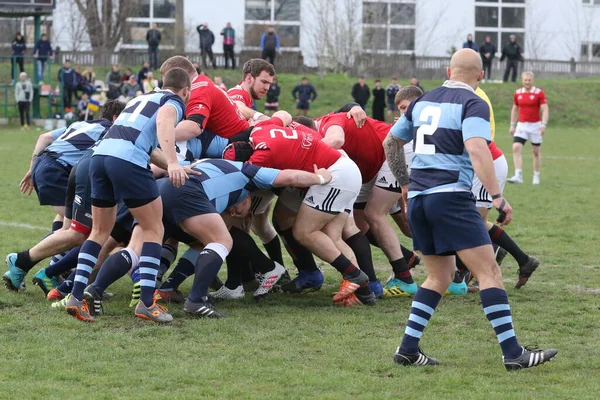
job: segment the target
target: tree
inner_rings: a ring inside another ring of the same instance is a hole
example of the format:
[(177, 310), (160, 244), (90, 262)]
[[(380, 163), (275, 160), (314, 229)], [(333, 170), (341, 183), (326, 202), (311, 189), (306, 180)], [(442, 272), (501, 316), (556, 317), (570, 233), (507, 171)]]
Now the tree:
[(64, 0), (57, 2), (57, 12), (64, 16), (60, 20), (56, 20), (55, 23), (54, 41), (66, 44), (66, 49), (76, 52), (81, 50), (85, 50), (87, 46), (89, 50), (89, 38), (87, 34), (86, 21), (82, 14), (80, 13), (76, 4), (71, 1)]

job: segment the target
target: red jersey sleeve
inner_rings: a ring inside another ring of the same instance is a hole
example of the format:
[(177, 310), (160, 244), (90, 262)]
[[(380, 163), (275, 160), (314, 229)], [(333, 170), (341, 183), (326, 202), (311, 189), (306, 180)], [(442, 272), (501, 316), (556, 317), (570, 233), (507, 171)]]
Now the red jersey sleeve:
[(340, 113), (338, 114), (332, 114), (324, 117), (319, 130), (323, 137), (325, 136), (326, 132), (330, 127), (335, 125), (339, 126), (343, 128), (345, 127), (346, 119), (347, 121), (346, 113)]
[(546, 104), (547, 104), (547, 100), (544, 91), (540, 90), (539, 97), (539, 104), (540, 106)]
[(201, 123), (201, 127), (204, 129), (211, 113), (211, 107), (212, 103), (210, 93), (206, 89), (195, 88), (197, 89), (192, 89), (186, 108), (186, 118), (193, 121)]
[(518, 106), (518, 94), (516, 90), (513, 96), (513, 104), (516, 106)]
[(255, 150), (252, 155), (248, 161), (250, 163), (262, 167), (270, 167), (273, 165), (271, 151), (268, 149), (263, 149), (259, 150)]

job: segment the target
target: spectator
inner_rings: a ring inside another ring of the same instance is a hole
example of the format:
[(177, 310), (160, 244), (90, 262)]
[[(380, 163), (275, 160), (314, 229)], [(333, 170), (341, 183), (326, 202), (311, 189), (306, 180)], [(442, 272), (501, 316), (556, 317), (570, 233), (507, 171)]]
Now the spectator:
[(148, 44), (148, 50), (149, 60), (151, 65), (153, 69), (158, 69), (158, 59), (157, 55), (158, 53), (158, 49), (161, 39), (161, 32), (157, 28), (157, 24), (153, 23), (150, 30), (148, 30), (146, 36), (146, 40)]
[(76, 72), (71, 68), (71, 62), (68, 58), (64, 63), (62, 68), (58, 72), (58, 81), (61, 85), (61, 89), (63, 93), (63, 103), (64, 107), (70, 111), (72, 107), (72, 101), (73, 95), (76, 95), (77, 86), (78, 84)]
[(280, 87), (277, 82), (277, 78), (275, 75), (271, 84), (268, 91), (267, 90), (266, 98), (264, 106), (264, 113), (269, 116), (278, 110), (278, 98), (280, 94)]
[(54, 56), (50, 41), (48, 39), (47, 35), (44, 33), (34, 46), (33, 53), (34, 58), (36, 58), (37, 72), (37, 77), (39, 84), (43, 83), (45, 68), (45, 64), (49, 58), (54, 60)]
[(135, 94), (139, 91), (141, 91), (141, 88), (135, 76), (136, 75), (131, 75), (128, 81), (124, 83), (121, 92), (122, 95), (125, 99), (122, 101), (126, 102), (135, 97)]
[(392, 122), (397, 115), (398, 109), (395, 104), (395, 99), (396, 95), (401, 88), (398, 84), (396, 77), (392, 77), (390, 85), (386, 88), (387, 104), (387, 114), (390, 121), (388, 122)]
[(147, 77), (147, 74), (150, 70), (150, 62), (145, 60), (141, 69), (138, 73), (137, 78), (137, 83), (138, 81), (141, 85)]
[(262, 52), (262, 56), (261, 58), (268, 61), (273, 65), (275, 59), (276, 53), (280, 53), (280, 43), (278, 35), (275, 31), (274, 27), (270, 26), (265, 33), (261, 37), (260, 45)]
[(487, 35), (485, 38), (485, 42), (480, 46), (480, 52), (482, 60), (483, 65), (483, 69), (485, 72), (483, 81), (484, 83), (486, 79), (491, 81), (492, 60), (494, 59), (497, 49), (495, 45), (491, 42), (491, 36)]
[(366, 86), (364, 75), (359, 78), (359, 82), (353, 85), (351, 94), (355, 102), (359, 104), (364, 111), (370, 95), (370, 90), (367, 84)]
[(477, 52), (479, 51), (479, 49), (477, 45), (473, 40), (473, 38), (472, 34), (468, 34), (467, 39), (467, 41), (463, 43), (463, 48), (469, 48)]
[(21, 72), (19, 76), (20, 80), (15, 86), (15, 95), (20, 115), (21, 129), (30, 129), (30, 105), (33, 98), (33, 86), (31, 82), (28, 78), (26, 72)]
[[(86, 120), (86, 116), (87, 108), (89, 102), (89, 98), (87, 94), (84, 92), (81, 96), (80, 100), (78, 102), (77, 107), (79, 120), (82, 121)], [(93, 113), (89, 111), (88, 115), (88, 119), (93, 120)]]
[(92, 67), (88, 66), (87, 68), (86, 66), (86, 70), (82, 75), (87, 81), (90, 85), (94, 86), (95, 85), (96, 77), (96, 73), (94, 72)]
[(117, 99), (120, 95), (122, 83), (122, 75), (120, 71), (120, 68), (118, 64), (113, 64), (111, 71), (107, 75), (106, 80), (108, 87), (107, 99), (113, 100)]
[(386, 90), (381, 87), (381, 82), (378, 78), (375, 82), (375, 87), (372, 92), (373, 96), (372, 111), (372, 117), (379, 121), (385, 121), (386, 96)]
[(411, 86), (415, 86), (419, 88), (424, 94), (425, 92), (425, 91), (423, 87), (420, 84), (417, 78), (413, 76), (411, 79), (410, 84)]
[(75, 69), (76, 80), (77, 86), (76, 85), (76, 90), (81, 91), (89, 95), (91, 95), (95, 90), (95, 89), (81, 72), (81, 67), (79, 66), (78, 65)]
[(204, 23), (203, 25), (200, 25), (196, 28), (199, 35), (200, 42), (200, 46), (202, 61), (204, 68), (207, 68), (208, 66), (206, 59), (207, 55), (213, 67), (216, 70), (216, 65), (214, 55), (212, 51), (212, 47), (215, 40), (214, 35), (208, 27), (208, 23)]
[(234, 52), (235, 36), (235, 31), (232, 27), (231, 23), (229, 21), (221, 32), (222, 37), (223, 35), (223, 49), (225, 60), (225, 69), (228, 69), (228, 60), (231, 59), (232, 69), (235, 69), (235, 56)]
[(123, 83), (127, 82), (133, 74), (131, 68), (126, 68), (125, 72), (122, 77), (122, 79)]
[(26, 50), (26, 43), (24, 38), (21, 33), (22, 32), (17, 32), (11, 46), (12, 51), (11, 64), (11, 78), (12, 80), (11, 85), (15, 83), (16, 75), (16, 71), (15, 67), (18, 63), (19, 67), (19, 73), (24, 72), (24, 63), (23, 56)]
[(311, 85), (306, 77), (301, 78), (301, 83), (294, 87), (292, 94), (296, 102), (296, 116), (302, 114), (306, 116), (310, 107), (311, 102), (316, 99), (317, 95), (315, 88)]
[(509, 42), (503, 47), (500, 61), (504, 61), (505, 57), (507, 60), (506, 67), (503, 79), (503, 82), (507, 82), (509, 75), (512, 69), (512, 75), (511, 79), (514, 84), (516, 82), (518, 66), (518, 62), (522, 61), (521, 48), (519, 44), (517, 43), (515, 34), (511, 34), (509, 37)]
[(153, 77), (153, 72), (148, 70), (147, 77), (143, 82), (143, 92), (145, 93), (149, 93), (153, 91), (160, 86), (158, 80)]
[(215, 76), (213, 80), (216, 86), (225, 91), (227, 91), (227, 88), (222, 79), (220, 76)]

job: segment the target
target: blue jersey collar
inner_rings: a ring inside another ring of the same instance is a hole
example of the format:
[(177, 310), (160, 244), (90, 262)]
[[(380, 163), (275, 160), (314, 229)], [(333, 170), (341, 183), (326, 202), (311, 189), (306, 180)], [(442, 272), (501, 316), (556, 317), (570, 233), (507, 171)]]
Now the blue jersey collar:
[(470, 91), (474, 93), (475, 92), (473, 88), (467, 84), (466, 83), (453, 80), (446, 80), (443, 84), (444, 87), (455, 89), (465, 89)]

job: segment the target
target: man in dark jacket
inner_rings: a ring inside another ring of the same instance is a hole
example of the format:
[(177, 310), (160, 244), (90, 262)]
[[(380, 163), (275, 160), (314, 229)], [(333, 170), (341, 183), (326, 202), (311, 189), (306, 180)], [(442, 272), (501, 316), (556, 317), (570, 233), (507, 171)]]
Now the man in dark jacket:
[(148, 61), (144, 61), (143, 66), (137, 75), (137, 82), (140, 83), (147, 79), (147, 75), (150, 70), (150, 62)]
[(261, 58), (268, 61), (273, 65), (275, 59), (276, 53), (280, 53), (280, 43), (278, 35), (275, 31), (274, 27), (270, 26), (265, 33), (261, 37), (260, 45), (262, 52), (262, 56)]
[(373, 93), (372, 114), (372, 118), (381, 121), (385, 121), (386, 94), (386, 90), (381, 86), (381, 82), (379, 79), (375, 81), (375, 87), (372, 92)]
[(22, 32), (17, 32), (11, 46), (12, 51), (11, 66), (11, 74), (12, 84), (14, 84), (16, 79), (15, 70), (15, 65), (19, 65), (19, 73), (24, 72), (23, 57), (25, 53), (26, 49), (26, 43), (24, 38), (21, 33)]
[(158, 49), (161, 39), (161, 32), (157, 28), (157, 24), (153, 23), (151, 29), (147, 32), (146, 36), (146, 40), (148, 44), (148, 50), (149, 60), (151, 65), (153, 69), (158, 69), (158, 56), (157, 58)]
[(225, 60), (225, 69), (229, 68), (228, 67), (228, 62), (231, 58), (232, 69), (235, 69), (235, 56), (234, 52), (235, 36), (235, 31), (232, 27), (231, 23), (229, 21), (221, 32), (222, 37), (223, 35), (223, 49)]
[(39, 82), (42, 82), (44, 78), (45, 64), (48, 58), (54, 59), (54, 54), (52, 49), (51, 44), (46, 34), (42, 34), (41, 39), (37, 41), (34, 47), (33, 51), (33, 55), (37, 60), (37, 77)]
[(370, 95), (370, 90), (367, 84), (366, 86), (364, 75), (359, 78), (359, 82), (353, 85), (351, 94), (355, 102), (359, 104), (364, 111)]
[(317, 95), (315, 88), (311, 85), (306, 77), (303, 77), (300, 84), (293, 89), (292, 94), (296, 102), (296, 116), (302, 115), (307, 116), (310, 107), (310, 103), (316, 99)]
[(78, 81), (77, 80), (77, 76), (75, 72), (71, 67), (71, 62), (68, 58), (64, 63), (63, 67), (58, 71), (58, 80), (61, 86), (61, 89), (63, 93), (63, 100), (65, 108), (71, 109), (72, 105), (72, 96), (76, 93)]
[(494, 58), (497, 50), (496, 46), (492, 43), (490, 35), (486, 35), (485, 41), (480, 47), (480, 53), (482, 60), (483, 65), (483, 69), (485, 72), (484, 79), (491, 80), (492, 61)]
[(463, 43), (463, 48), (469, 48), (477, 52), (479, 50), (477, 44), (473, 41), (473, 37), (472, 34), (468, 34), (467, 39), (467, 41)]
[(199, 35), (201, 55), (204, 68), (209, 68), (206, 59), (207, 55), (211, 62), (214, 69), (216, 69), (216, 65), (214, 55), (212, 51), (212, 47), (214, 43), (215, 39), (214, 35), (211, 30), (209, 30), (207, 22), (202, 25), (200, 25), (196, 28)]
[(506, 67), (503, 79), (504, 83), (508, 81), (509, 74), (512, 69), (512, 75), (511, 79), (514, 84), (516, 82), (518, 66), (518, 62), (522, 61), (521, 48), (519, 44), (517, 43), (515, 34), (511, 34), (509, 38), (509, 42), (503, 47), (500, 61), (504, 61), (505, 57), (507, 60)]

